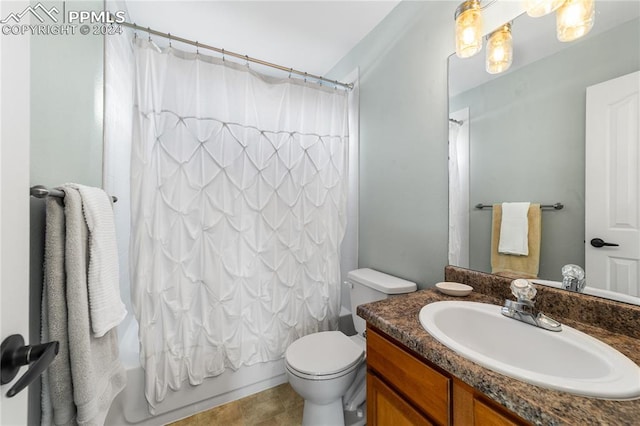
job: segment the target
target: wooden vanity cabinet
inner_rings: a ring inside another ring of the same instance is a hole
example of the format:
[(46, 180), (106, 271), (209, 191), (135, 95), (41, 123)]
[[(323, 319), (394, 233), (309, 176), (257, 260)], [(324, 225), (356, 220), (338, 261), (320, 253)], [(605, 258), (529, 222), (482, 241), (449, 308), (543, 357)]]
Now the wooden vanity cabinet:
[(446, 425), (464, 426), (479, 425), (504, 426), (511, 425), (529, 425), (526, 421), (490, 400), (469, 386), (420, 358), (375, 328), (367, 327), (367, 424), (371, 426)]

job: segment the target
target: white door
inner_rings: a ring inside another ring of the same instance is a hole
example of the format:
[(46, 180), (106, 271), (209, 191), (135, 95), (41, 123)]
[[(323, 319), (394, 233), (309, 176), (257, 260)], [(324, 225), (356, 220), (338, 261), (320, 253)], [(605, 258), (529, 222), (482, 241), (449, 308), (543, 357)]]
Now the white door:
[[(640, 88), (640, 72), (636, 72), (587, 88), (586, 129), (585, 258), (588, 285), (634, 296), (640, 296), (640, 188)], [(615, 245), (605, 245), (597, 248), (602, 242)]]
[[(21, 36), (0, 34), (0, 297), (0, 341), (12, 334), (21, 334), (28, 343), (29, 337), (28, 323), (29, 272), (29, 116), (30, 81), (29, 70), (29, 36)], [(0, 425), (27, 425), (27, 390), (23, 391), (12, 398), (7, 398), (6, 393), (13, 382), (0, 387)], [(0, 20), (12, 12), (19, 12), (28, 6), (28, 2), (8, 2), (0, 1)], [(27, 370), (24, 366), (19, 373), (18, 378)]]

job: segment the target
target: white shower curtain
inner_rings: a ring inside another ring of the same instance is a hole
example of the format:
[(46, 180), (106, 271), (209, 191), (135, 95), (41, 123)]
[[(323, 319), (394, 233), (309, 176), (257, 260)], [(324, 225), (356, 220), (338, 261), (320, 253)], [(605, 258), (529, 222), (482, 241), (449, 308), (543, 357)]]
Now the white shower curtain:
[(287, 346), (300, 336), (316, 331), (336, 328), (340, 305), (340, 279), (339, 250), (346, 226), (348, 131), (347, 92), (293, 79), (274, 79), (254, 73), (249, 67), (198, 54), (157, 48), (153, 43), (138, 39), (135, 46), (136, 78), (134, 133), (131, 161), (131, 221), (132, 301), (140, 329), (141, 359), (146, 378), (146, 397), (152, 407), (164, 398), (168, 387), (176, 391), (185, 380), (194, 385), (225, 370), (281, 358)]

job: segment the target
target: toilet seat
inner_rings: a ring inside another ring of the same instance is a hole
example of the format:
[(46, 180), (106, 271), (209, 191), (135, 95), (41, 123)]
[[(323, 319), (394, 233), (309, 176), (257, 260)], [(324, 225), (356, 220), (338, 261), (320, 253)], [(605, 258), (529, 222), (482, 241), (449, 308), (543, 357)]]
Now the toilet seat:
[(354, 370), (364, 359), (364, 349), (343, 333), (338, 331), (329, 331), (310, 334), (299, 339), (290, 345), (285, 352), (286, 367), (293, 374), (299, 377), (311, 380), (328, 380), (342, 376)]
[(287, 363), (285, 363), (285, 368), (289, 373), (302, 379), (314, 381), (329, 381), (333, 379), (336, 379), (349, 374), (355, 370), (359, 367), (361, 362), (365, 360), (363, 356), (361, 360), (355, 364), (346, 369), (332, 374), (322, 375), (318, 375), (308, 374), (300, 372), (293, 368)]

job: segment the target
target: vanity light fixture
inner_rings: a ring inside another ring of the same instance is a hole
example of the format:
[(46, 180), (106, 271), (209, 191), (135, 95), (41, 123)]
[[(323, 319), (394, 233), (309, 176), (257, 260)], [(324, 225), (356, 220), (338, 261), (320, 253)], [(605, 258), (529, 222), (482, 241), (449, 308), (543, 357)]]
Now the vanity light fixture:
[[(594, 25), (595, 7), (595, 0), (524, 0), (528, 16), (539, 17), (556, 11), (556, 20), (557, 38), (562, 42), (567, 42), (575, 40), (587, 34)], [(474, 55), (482, 49), (483, 37), (483, 21), (481, 11), (498, 0), (466, 0), (457, 7), (455, 14), (455, 29), (456, 55), (461, 58), (467, 58)], [(506, 71), (512, 65), (513, 53), (513, 43), (511, 31), (511, 22), (488, 35), (486, 58), (486, 72), (494, 74)]]
[(527, 14), (532, 17), (541, 17), (546, 15), (556, 10), (563, 4), (565, 0), (525, 0), (525, 6)]
[(486, 60), (486, 71), (491, 74), (497, 74), (507, 70), (511, 66), (513, 57), (513, 46), (511, 30), (511, 23), (507, 23), (502, 26), (490, 34), (487, 41)]
[(594, 24), (595, 8), (595, 0), (565, 0), (564, 4), (556, 11), (556, 21), (557, 37), (560, 42), (567, 42), (575, 40), (585, 35), (590, 31)]
[(467, 0), (458, 6), (455, 13), (455, 20), (456, 24), (455, 28), (456, 38), (456, 55), (461, 58), (467, 58), (472, 56), (481, 50), (482, 46), (483, 37), (481, 8), (479, 0)]

